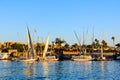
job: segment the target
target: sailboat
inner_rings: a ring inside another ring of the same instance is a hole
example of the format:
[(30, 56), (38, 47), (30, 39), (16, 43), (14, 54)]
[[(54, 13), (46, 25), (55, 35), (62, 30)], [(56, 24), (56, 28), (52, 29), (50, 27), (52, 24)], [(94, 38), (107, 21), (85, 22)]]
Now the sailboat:
[(10, 56), (10, 53), (2, 53), (4, 52), (0, 53), (0, 60), (8, 60)]
[(27, 26), (27, 35), (28, 41), (28, 45), (27, 58), (24, 60), (20, 60), (23, 61), (28, 62), (32, 62), (36, 61), (35, 57), (33, 56), (35, 55), (33, 46), (32, 41), (30, 34), (29, 28)]
[(55, 56), (50, 56), (52, 55), (46, 56), (46, 54), (48, 49), (48, 45), (49, 39), (50, 34), (49, 33), (46, 39), (45, 47), (43, 52), (43, 56), (41, 57), (39, 57), (39, 61), (58, 61), (58, 58), (57, 60)]
[[(88, 54), (86, 54), (86, 48), (84, 48), (82, 49), (82, 55), (80, 50), (80, 54), (76, 56), (72, 56), (72, 59), (73, 61), (82, 61), (82, 62), (91, 61), (92, 59), (91, 55)], [(79, 43), (79, 45), (82, 45), (80, 44), (80, 41), (75, 31), (74, 33)], [(84, 37), (83, 37), (84, 38)], [(83, 41), (84, 41), (84, 40)], [(84, 43), (84, 42), (83, 42)]]
[(105, 61), (106, 59), (107, 58), (103, 56), (103, 49), (101, 45), (100, 53), (100, 57), (99, 57), (93, 60), (98, 61)]
[(43, 58), (46, 59), (46, 54), (48, 49), (48, 45), (49, 39), (50, 34), (48, 34), (46, 41), (44, 50), (43, 54)]
[(88, 61), (92, 61), (92, 59), (91, 55), (89, 55), (84, 52), (82, 53), (84, 54), (80, 54), (77, 56), (72, 56), (72, 60), (75, 61), (80, 61), (84, 62)]

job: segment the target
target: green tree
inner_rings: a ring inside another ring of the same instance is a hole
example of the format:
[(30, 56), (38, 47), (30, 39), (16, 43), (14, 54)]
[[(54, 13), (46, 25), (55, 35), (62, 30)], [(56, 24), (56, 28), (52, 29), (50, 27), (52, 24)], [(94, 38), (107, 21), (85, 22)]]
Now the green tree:
[(78, 45), (79, 44), (75, 43), (71, 46), (73, 47), (77, 47)]
[(67, 42), (64, 46), (65, 48), (69, 48), (69, 44)]
[(118, 49), (116, 50), (120, 52), (120, 43), (118, 43), (116, 44), (117, 48)]
[(95, 39), (95, 47), (93, 48), (99, 48), (100, 46), (100, 44), (98, 39)]
[(63, 43), (67, 43), (66, 42), (65, 40), (61, 40), (60, 38), (56, 38), (55, 40), (55, 44), (59, 47), (61, 47)]
[(117, 43), (116, 46), (119, 47), (120, 47), (120, 43)]
[(41, 55), (44, 49), (45, 44), (41, 43), (36, 43), (36, 46), (35, 49), (38, 56), (41, 52)]
[(87, 48), (91, 49), (90, 48), (92, 49), (92, 45), (87, 45)]
[(15, 44), (17, 43), (11, 45), (11, 49), (17, 49), (18, 52), (23, 52), (24, 50), (24, 45), (22, 44)]
[(68, 43), (65, 43), (64, 48), (64, 50), (69, 50), (70, 46)]
[(80, 46), (76, 43), (75, 43), (71, 46), (73, 51), (78, 51), (80, 48)]
[(107, 42), (104, 40), (102, 40), (102, 43), (103, 49), (107, 48)]

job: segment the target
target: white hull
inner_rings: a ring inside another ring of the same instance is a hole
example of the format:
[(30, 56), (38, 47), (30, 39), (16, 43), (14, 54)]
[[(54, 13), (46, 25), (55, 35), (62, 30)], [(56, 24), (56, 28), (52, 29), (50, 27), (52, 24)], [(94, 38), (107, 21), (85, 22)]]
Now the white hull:
[(43, 52), (43, 56), (38, 58), (40, 59), (37, 61), (42, 62), (54, 62), (58, 61), (58, 58), (57, 60), (55, 56), (46, 56), (46, 55), (48, 48), (49, 37), (49, 33), (46, 39), (45, 47)]
[(38, 60), (34, 59), (28, 59), (24, 60), (20, 60), (23, 62), (36, 62)]
[(9, 58), (10, 54), (8, 53), (0, 53), (0, 60), (7, 60)]
[(73, 56), (72, 59), (74, 61), (84, 61), (82, 62), (86, 61), (84, 62), (88, 61), (92, 61), (92, 57), (90, 56), (81, 55), (79, 56)]
[(54, 57), (56, 56), (48, 56), (44, 58), (43, 57), (39, 57), (39, 61), (42, 62), (55, 62), (59, 60)]
[(14, 61), (19, 62), (21, 60), (18, 58), (12, 58), (11, 61)]
[(106, 58), (104, 57), (100, 57), (94, 60), (98, 61), (106, 61)]
[[(32, 42), (31, 36), (30, 35), (29, 28), (27, 26), (27, 31), (28, 43), (28, 54), (26, 55), (28, 55), (27, 59), (23, 60), (21, 60), (19, 61), (26, 62), (35, 62), (36, 60), (34, 57), (34, 48)], [(31, 59), (30, 60), (30, 58), (31, 58)]]
[(92, 61), (92, 59), (73, 59), (73, 61), (81, 61), (83, 62), (86, 61), (84, 62), (88, 61)]

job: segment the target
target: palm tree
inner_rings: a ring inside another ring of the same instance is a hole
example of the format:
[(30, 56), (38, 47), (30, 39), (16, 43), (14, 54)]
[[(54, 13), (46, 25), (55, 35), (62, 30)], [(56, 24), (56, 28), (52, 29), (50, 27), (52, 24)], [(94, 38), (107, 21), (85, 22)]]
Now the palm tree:
[(100, 44), (98, 39), (95, 39), (95, 47), (98, 48), (100, 47)]
[(113, 40), (113, 47), (115, 47), (115, 37), (113, 35), (111, 39)]
[(102, 43), (103, 51), (106, 47), (107, 49), (107, 42), (104, 40), (102, 40)]
[[(113, 40), (113, 44), (114, 50), (115, 51), (115, 37), (113, 35), (111, 39)], [(115, 52), (113, 53), (115, 54)]]

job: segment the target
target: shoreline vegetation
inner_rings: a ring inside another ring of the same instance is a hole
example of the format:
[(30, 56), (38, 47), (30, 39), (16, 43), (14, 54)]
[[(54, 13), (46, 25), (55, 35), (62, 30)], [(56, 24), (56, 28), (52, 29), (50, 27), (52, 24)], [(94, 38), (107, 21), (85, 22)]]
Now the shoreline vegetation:
[[(90, 54), (99, 55), (100, 53), (100, 48), (102, 45), (103, 49), (103, 55), (106, 56), (112, 56), (116, 54), (119, 54), (120, 52), (120, 43), (114, 44), (114, 39), (116, 38), (112, 37), (113, 42), (113, 46), (112, 47), (107, 45), (107, 42), (104, 40), (101, 41), (101, 42), (97, 39), (94, 40), (91, 45), (79, 45), (76, 43), (72, 44), (74, 45), (70, 45), (64, 40), (59, 39), (61, 38), (56, 38), (55, 41), (52, 41), (51, 44), (49, 44), (47, 55), (49, 56), (50, 55), (58, 55), (58, 54), (62, 56), (64, 56), (68, 55), (69, 56), (82, 54), (80, 52), (84, 49), (86, 49), (86, 52)], [(28, 48), (27, 44), (25, 44), (21, 42), (5, 42), (3, 43), (4, 44), (0, 43), (0, 53), (10, 53), (10, 58), (19, 57), (25, 57), (27, 52)], [(35, 56), (42, 56), (43, 51), (44, 49), (45, 43), (37, 43), (33, 45), (33, 46), (35, 50)]]

